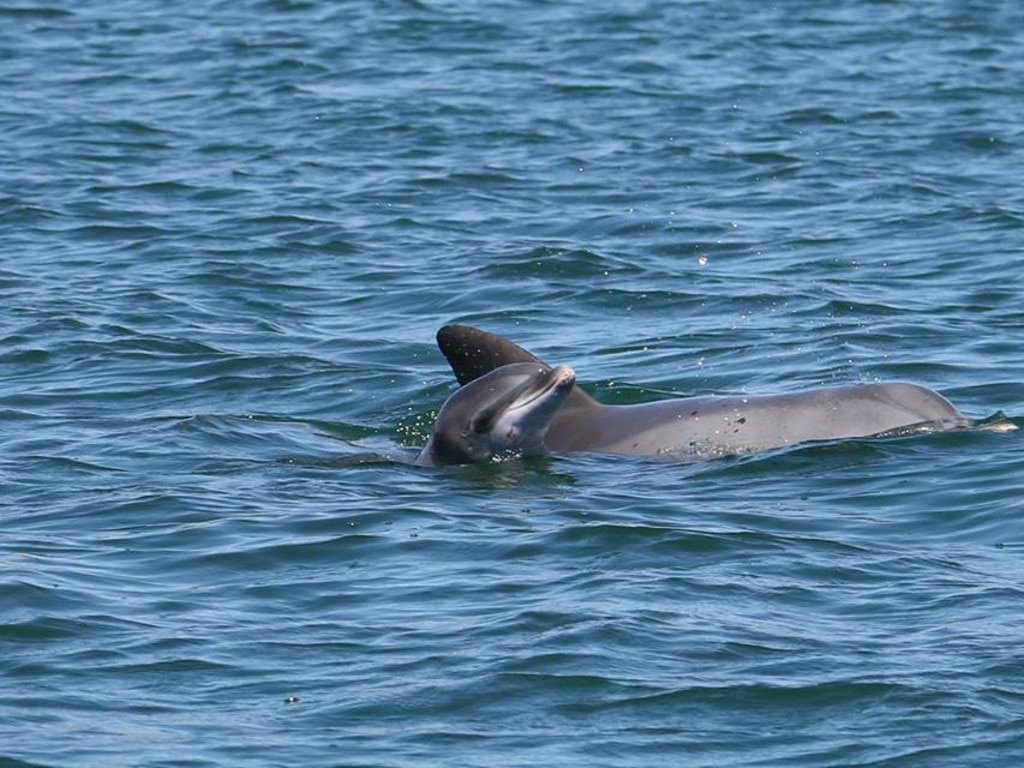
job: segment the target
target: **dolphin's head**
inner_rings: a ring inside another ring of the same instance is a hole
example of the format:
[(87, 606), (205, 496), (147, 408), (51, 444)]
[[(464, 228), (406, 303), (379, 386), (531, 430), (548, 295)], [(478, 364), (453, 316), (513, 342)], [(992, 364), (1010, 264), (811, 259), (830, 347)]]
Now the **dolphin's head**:
[(569, 366), (560, 365), (553, 368), (538, 362), (511, 364), (499, 367), (461, 387), (443, 404), (434, 425), (431, 437), (415, 463), (426, 466), (473, 463), (488, 460), (500, 453), (527, 455), (545, 454), (544, 436), (558, 408), (573, 389), (576, 374)]

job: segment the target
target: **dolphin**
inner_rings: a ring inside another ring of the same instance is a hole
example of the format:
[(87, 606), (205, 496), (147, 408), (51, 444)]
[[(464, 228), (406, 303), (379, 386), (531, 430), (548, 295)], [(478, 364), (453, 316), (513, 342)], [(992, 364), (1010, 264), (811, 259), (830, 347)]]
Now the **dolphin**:
[(504, 338), (468, 325), (447, 325), (438, 330), (437, 341), (461, 386), (441, 408), (430, 439), (416, 463), (430, 465), (484, 461), (505, 450), (526, 454), (590, 452), (696, 459), (742, 454), (814, 441), (957, 429), (971, 426), (971, 422), (940, 394), (916, 384), (893, 382), (840, 386), (777, 395), (676, 398), (634, 405), (604, 405), (576, 386), (574, 370), (563, 365), (552, 368), (531, 353)]

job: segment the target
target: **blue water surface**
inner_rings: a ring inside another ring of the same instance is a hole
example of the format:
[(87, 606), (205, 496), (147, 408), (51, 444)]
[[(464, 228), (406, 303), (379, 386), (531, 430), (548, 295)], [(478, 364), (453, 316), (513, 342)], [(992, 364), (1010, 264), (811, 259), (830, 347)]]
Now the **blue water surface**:
[(937, 388), (971, 418), (1024, 424), (1024, 84), (1024, 7), (1014, 2), (648, 2), (199, 0), (190, 3), (25, 1), (0, 6), (0, 555), (0, 766), (224, 766), (1017, 766), (1024, 757), (1024, 463), (1019, 433), (974, 431), (834, 442), (692, 464), (581, 454), (432, 470), (408, 463), (455, 382), (432, 337), (446, 321), (480, 325), (576, 371), (585, 388), (604, 402), (637, 402), (675, 394), (765, 393), (897, 378)]

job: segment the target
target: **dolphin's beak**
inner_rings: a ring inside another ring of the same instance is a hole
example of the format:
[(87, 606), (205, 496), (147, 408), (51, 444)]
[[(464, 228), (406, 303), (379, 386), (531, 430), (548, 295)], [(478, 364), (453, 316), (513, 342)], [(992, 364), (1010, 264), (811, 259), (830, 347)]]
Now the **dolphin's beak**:
[[(510, 390), (493, 402), (474, 419), (474, 429), (480, 432), (489, 431), (497, 419), (510, 412), (518, 412), (524, 409), (534, 415), (546, 412), (549, 419), (575, 383), (575, 372), (568, 366), (560, 365), (554, 368), (538, 367), (538, 376), (533, 378)], [(549, 412), (545, 404), (552, 399), (556, 404)]]
[(561, 390), (571, 388), (575, 382), (575, 371), (567, 365), (559, 365), (554, 368), (547, 370), (543, 376), (532, 382), (527, 390), (529, 396), (520, 400), (519, 405), (528, 404), (554, 390)]

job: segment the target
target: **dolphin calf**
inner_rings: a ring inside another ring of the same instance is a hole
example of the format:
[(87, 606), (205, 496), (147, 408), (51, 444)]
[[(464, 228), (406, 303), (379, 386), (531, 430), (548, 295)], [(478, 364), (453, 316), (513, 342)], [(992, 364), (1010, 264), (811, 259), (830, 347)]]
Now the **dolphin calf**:
[(634, 405), (603, 405), (576, 386), (574, 370), (566, 366), (551, 367), (511, 341), (468, 325), (445, 325), (437, 333), (437, 342), (462, 387), (442, 406), (429, 441), (416, 463), (426, 465), (467, 463), (486, 460), (503, 451), (523, 454), (589, 452), (698, 459), (740, 454), (812, 441), (964, 428), (972, 424), (950, 402), (935, 392), (914, 384), (895, 382), (842, 386), (776, 395), (677, 398)]
[(453, 394), (442, 407), (435, 422), (430, 439), (414, 463), (421, 465), (464, 464), (487, 460), (502, 454), (533, 455), (548, 453), (545, 437), (553, 417), (574, 387), (575, 373), (567, 366), (549, 367), (540, 363), (514, 363), (496, 368), (467, 383)]

